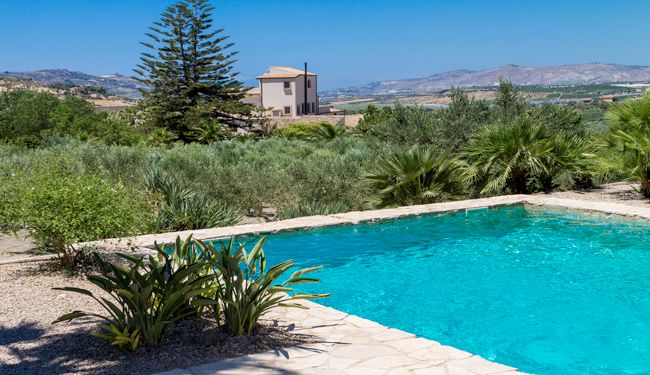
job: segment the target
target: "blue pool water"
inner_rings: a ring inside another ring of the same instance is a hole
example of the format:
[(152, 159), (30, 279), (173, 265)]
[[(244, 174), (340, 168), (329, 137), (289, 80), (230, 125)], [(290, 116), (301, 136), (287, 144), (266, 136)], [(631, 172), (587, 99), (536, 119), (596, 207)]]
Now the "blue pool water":
[(471, 352), (487, 359), (517, 367), (524, 371), (541, 374), (650, 374), (650, 227), (646, 222), (554, 210), (536, 209), (515, 206), (504, 208), (398, 220), (384, 223), (333, 227), (315, 230), (277, 233), (269, 236), (265, 248), (270, 264), (292, 258), (301, 266), (325, 265), (325, 269), (316, 274), (323, 283), (317, 287), (309, 286), (306, 290), (314, 292), (331, 292), (332, 296), (320, 303)]

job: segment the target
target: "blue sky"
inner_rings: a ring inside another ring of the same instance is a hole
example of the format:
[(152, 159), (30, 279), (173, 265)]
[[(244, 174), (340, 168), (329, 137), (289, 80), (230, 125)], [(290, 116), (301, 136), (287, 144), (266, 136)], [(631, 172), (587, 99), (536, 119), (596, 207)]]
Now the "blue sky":
[[(226, 29), (239, 52), (236, 68), (241, 72), (241, 77), (248, 82), (270, 65), (292, 65), (298, 67), (306, 60), (319, 75), (319, 89), (328, 89), (365, 83), (375, 80), (413, 78), (453, 69), (482, 69), (510, 63), (537, 66), (592, 62), (650, 65), (650, 0), (446, 0), (326, 0), (212, 0), (217, 9), (214, 17), (217, 25)], [(54, 68), (66, 68), (95, 74), (120, 73), (130, 75), (142, 49), (138, 42), (144, 40), (143, 33), (172, 0), (0, 0), (0, 71), (21, 71)]]

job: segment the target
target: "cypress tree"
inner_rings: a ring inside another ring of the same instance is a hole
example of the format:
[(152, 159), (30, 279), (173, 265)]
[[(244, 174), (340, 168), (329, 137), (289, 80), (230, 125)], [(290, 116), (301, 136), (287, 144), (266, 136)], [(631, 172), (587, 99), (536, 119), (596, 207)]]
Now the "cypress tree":
[(250, 127), (252, 105), (240, 103), (245, 94), (245, 88), (237, 78), (238, 73), (233, 70), (234, 56), (238, 53), (231, 50), (233, 43), (227, 43), (228, 36), (223, 35), (224, 30), (213, 28), (212, 13), (214, 9), (207, 0), (182, 0), (170, 6), (162, 13), (161, 20), (154, 24), (146, 35), (151, 41), (142, 43), (148, 50), (141, 55), (141, 62), (134, 71), (138, 74), (138, 80), (149, 87), (141, 90), (156, 126), (160, 126), (174, 133), (180, 141), (189, 142), (195, 139), (197, 133), (205, 126), (226, 126), (232, 129)]

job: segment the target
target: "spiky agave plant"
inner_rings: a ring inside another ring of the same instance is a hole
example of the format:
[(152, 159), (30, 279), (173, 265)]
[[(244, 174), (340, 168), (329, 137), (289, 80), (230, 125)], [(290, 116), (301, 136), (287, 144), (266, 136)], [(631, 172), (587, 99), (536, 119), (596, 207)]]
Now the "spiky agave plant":
[(371, 204), (378, 207), (396, 206), (431, 203), (454, 199), (462, 196), (464, 190), (459, 180), (459, 162), (447, 153), (439, 153), (432, 149), (415, 147), (406, 151), (397, 153), (380, 159), (375, 167), (365, 174), (365, 178), (375, 193), (371, 198)]
[(320, 215), (327, 215), (345, 212), (349, 210), (348, 206), (341, 202), (331, 203), (330, 204), (317, 201), (308, 201), (287, 207), (280, 210), (278, 217), (282, 220), (300, 217)]
[(331, 294), (320, 294), (294, 293), (293, 286), (298, 284), (319, 283), (318, 279), (303, 276), (319, 269), (323, 267), (313, 267), (297, 270), (284, 280), (280, 282), (286, 272), (296, 265), (291, 259), (268, 268), (263, 248), (266, 237), (262, 237), (249, 252), (245, 248), (245, 243), (235, 247), (232, 237), (228, 243), (220, 242), (220, 248), (216, 248), (211, 244), (202, 244), (205, 253), (209, 263), (215, 270), (214, 276), (216, 281), (216, 299), (220, 302), (221, 310), (224, 320), (224, 330), (234, 335), (240, 335), (250, 333), (256, 329), (259, 318), (266, 312), (280, 306), (304, 308), (304, 306), (294, 302), (301, 299), (315, 299), (327, 297)]
[(147, 264), (140, 258), (124, 254), (119, 255), (129, 263), (128, 267), (102, 260), (98, 253), (92, 254), (100, 271), (100, 275), (88, 275), (87, 279), (108, 294), (110, 298), (96, 296), (87, 289), (67, 287), (53, 289), (83, 294), (96, 300), (106, 311), (105, 315), (79, 311), (75, 311), (63, 315), (52, 323), (57, 323), (85, 316), (94, 316), (106, 321), (99, 326), (101, 333), (94, 334), (106, 340), (119, 349), (134, 351), (141, 342), (151, 345), (157, 345), (161, 341), (170, 325), (179, 320), (196, 313), (194, 306), (216, 303), (199, 297), (212, 291), (205, 285), (209, 281), (210, 275), (201, 275), (200, 271), (205, 269), (205, 264), (200, 261), (175, 265), (175, 259), (157, 246), (159, 259), (149, 255)]
[(191, 189), (181, 182), (172, 178), (157, 168), (152, 168), (145, 177), (144, 185), (149, 190), (158, 194), (163, 198), (156, 220), (156, 226), (158, 230), (176, 230), (199, 229), (232, 225), (240, 221), (241, 215), (238, 211), (227, 206), (223, 203), (210, 198), (202, 193)]

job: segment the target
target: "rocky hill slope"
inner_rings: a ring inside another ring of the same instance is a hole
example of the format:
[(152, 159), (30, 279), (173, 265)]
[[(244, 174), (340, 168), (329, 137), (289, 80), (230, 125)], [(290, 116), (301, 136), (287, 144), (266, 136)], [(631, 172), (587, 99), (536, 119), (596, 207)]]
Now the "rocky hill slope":
[(506, 65), (494, 68), (476, 71), (464, 70), (457, 70), (435, 74), (422, 78), (372, 82), (365, 85), (336, 90), (338, 93), (352, 96), (369, 95), (382, 95), (395, 93), (416, 94), (424, 94), (447, 89), (452, 86), (461, 87), (469, 87), (492, 86), (498, 84), (500, 77), (506, 77), (516, 84), (524, 86), (578, 85), (612, 83), (650, 82), (650, 66), (633, 66), (613, 64), (591, 63), (587, 64), (564, 65), (545, 67), (530, 67), (514, 65)]

